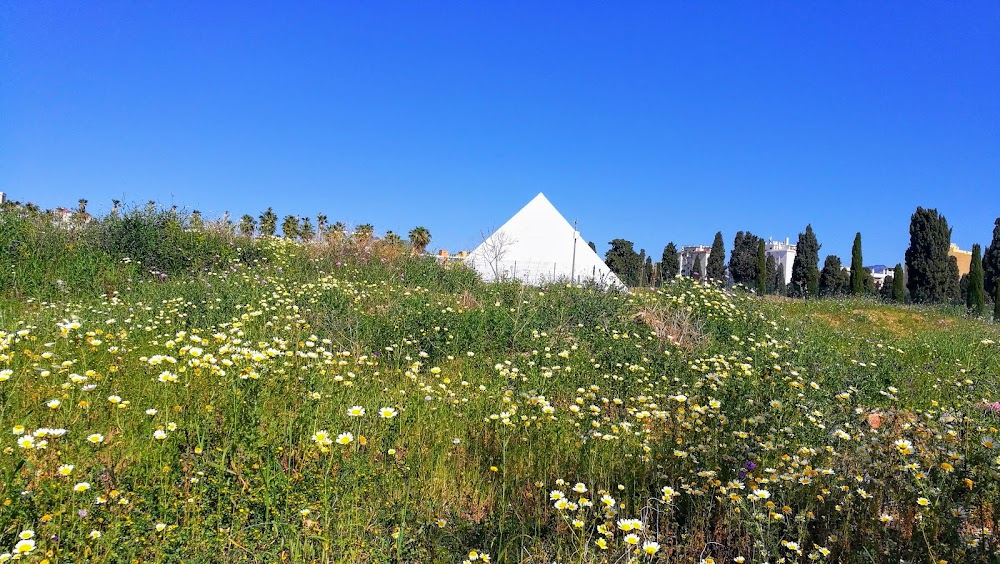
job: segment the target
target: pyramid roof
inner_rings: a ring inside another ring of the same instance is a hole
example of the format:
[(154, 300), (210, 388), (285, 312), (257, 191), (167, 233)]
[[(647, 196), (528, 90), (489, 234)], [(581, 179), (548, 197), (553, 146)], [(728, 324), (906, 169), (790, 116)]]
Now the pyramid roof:
[(539, 194), (487, 238), (467, 257), (466, 262), (487, 281), (498, 279), (518, 279), (529, 284), (539, 284), (556, 281), (593, 282), (623, 288), (623, 284), (594, 251), (580, 234), (558, 211), (543, 194)]

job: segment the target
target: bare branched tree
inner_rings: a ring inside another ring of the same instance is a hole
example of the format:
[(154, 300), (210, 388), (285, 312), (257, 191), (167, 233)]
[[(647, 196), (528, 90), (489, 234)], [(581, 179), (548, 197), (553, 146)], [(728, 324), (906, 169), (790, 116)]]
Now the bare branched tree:
[(482, 257), (493, 274), (493, 279), (500, 279), (504, 278), (508, 275), (503, 266), (504, 260), (511, 248), (517, 241), (509, 233), (499, 230), (490, 235), (482, 233), (483, 241), (481, 247), (483, 250)]

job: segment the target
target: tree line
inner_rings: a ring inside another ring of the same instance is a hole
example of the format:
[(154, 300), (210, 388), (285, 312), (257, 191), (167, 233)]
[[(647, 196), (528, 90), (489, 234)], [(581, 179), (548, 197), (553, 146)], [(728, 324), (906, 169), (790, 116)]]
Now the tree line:
[[(765, 240), (748, 231), (737, 231), (727, 264), (724, 240), (721, 232), (716, 233), (703, 272), (701, 262), (695, 259), (689, 273), (691, 277), (747, 287), (760, 294), (772, 294), (807, 299), (848, 295), (876, 295), (887, 301), (902, 303), (935, 304), (941, 303), (964, 304), (973, 315), (984, 315), (989, 301), (994, 303), (994, 316), (1000, 319), (1000, 218), (996, 219), (991, 243), (983, 250), (979, 243), (972, 245), (970, 271), (961, 277), (957, 259), (950, 255), (951, 231), (946, 219), (937, 210), (918, 207), (911, 217), (909, 244), (902, 263), (897, 263), (879, 286), (870, 272), (863, 266), (862, 238), (860, 232), (855, 235), (849, 269), (837, 255), (827, 255), (820, 269), (820, 244), (810, 224), (799, 234), (788, 285), (783, 265), (767, 252)], [(605, 256), (607, 266), (628, 286), (657, 286), (667, 283), (681, 273), (680, 249), (672, 242), (666, 245), (658, 263), (642, 249), (635, 251), (633, 242), (618, 237), (609, 242), (610, 247)]]

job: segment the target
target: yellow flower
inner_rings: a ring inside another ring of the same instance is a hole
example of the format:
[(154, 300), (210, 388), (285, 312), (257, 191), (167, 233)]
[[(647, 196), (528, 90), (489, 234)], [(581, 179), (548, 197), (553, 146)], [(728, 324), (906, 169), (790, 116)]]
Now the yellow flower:
[(917, 503), (922, 506), (928, 506), (930, 503), (929, 499), (925, 497), (922, 497), (918, 498)]
[(63, 476), (69, 476), (72, 472), (75, 466), (71, 464), (62, 464), (58, 469), (59, 474)]
[(391, 419), (397, 415), (397, 410), (391, 407), (382, 407), (379, 411), (380, 416), (385, 419)]
[(606, 539), (602, 537), (595, 540), (595, 545), (596, 545), (602, 550), (607, 550), (608, 548), (608, 544)]
[(640, 540), (638, 536), (634, 533), (630, 533), (623, 538), (624, 542), (630, 545), (634, 546), (638, 544)]
[(348, 408), (348, 415), (352, 417), (360, 417), (365, 415), (366, 411), (364, 407), (357, 405)]
[(353, 434), (349, 432), (345, 432), (338, 435), (336, 442), (341, 445), (347, 445), (351, 443), (354, 439)]
[(654, 555), (660, 548), (660, 544), (654, 541), (647, 541), (643, 543), (642, 548), (643, 552), (648, 555)]
[(80, 493), (85, 492), (90, 489), (90, 484), (86, 482), (81, 482), (76, 484), (73, 488), (74, 492)]
[(101, 444), (104, 440), (104, 436), (98, 433), (95, 433), (88, 436), (87, 439), (90, 442), (94, 444)]

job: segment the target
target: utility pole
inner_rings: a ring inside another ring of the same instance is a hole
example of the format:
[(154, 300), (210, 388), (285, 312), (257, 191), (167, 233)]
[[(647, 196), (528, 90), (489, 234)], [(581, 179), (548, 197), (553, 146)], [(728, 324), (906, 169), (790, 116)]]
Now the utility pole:
[(577, 226), (578, 220), (574, 220), (573, 246), (572, 260), (571, 267), (571, 283), (575, 283), (575, 257), (576, 253), (577, 233), (578, 233)]

